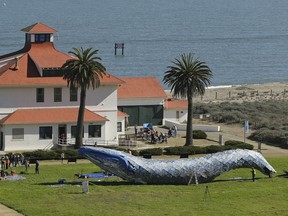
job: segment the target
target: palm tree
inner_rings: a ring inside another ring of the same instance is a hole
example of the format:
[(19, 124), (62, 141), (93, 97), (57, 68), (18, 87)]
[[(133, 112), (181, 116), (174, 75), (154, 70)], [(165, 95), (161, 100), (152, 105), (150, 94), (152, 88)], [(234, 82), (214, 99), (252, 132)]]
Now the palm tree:
[(99, 62), (101, 58), (97, 56), (98, 50), (92, 50), (92, 48), (85, 49), (85, 50), (81, 47), (80, 49), (74, 48), (69, 53), (76, 57), (72, 59), (68, 60), (63, 64), (62, 68), (64, 71), (63, 79), (67, 81), (67, 86), (71, 88), (80, 88), (80, 103), (77, 122), (76, 137), (75, 148), (78, 148), (83, 145), (83, 141), (82, 137), (83, 131), (84, 116), (86, 96), (86, 91), (91, 85), (93, 89), (100, 87), (100, 80), (105, 74), (105, 67)]
[(193, 103), (193, 97), (199, 95), (203, 96), (205, 92), (205, 88), (210, 84), (210, 80), (212, 77), (212, 72), (208, 66), (203, 62), (197, 59), (194, 59), (192, 53), (187, 54), (182, 54), (179, 59), (175, 59), (175, 61), (172, 61), (173, 65), (167, 67), (169, 70), (165, 72), (163, 80), (164, 84), (167, 84), (171, 89), (172, 94), (176, 97), (187, 98), (188, 102), (187, 126), (186, 133), (186, 141), (185, 146), (189, 146), (193, 145), (193, 127), (192, 125), (193, 111), (192, 107)]

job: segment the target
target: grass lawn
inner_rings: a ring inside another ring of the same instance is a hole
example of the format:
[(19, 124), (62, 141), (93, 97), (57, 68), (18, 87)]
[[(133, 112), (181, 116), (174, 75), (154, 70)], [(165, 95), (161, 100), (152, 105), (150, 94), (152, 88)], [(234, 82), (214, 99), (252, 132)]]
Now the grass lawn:
[[(89, 194), (83, 194), (82, 189), (81, 180), (74, 178), (74, 174), (82, 172), (86, 173), (101, 172), (99, 168), (90, 163), (66, 164), (40, 164), (40, 175), (34, 174), (34, 166), (31, 165), (28, 176), (25, 174), (26, 180), (18, 181), (0, 181), (1, 194), (0, 198), (0, 202), (10, 207), (27, 216), (51, 215), (55, 216), (66, 215), (147, 215), (239, 215), (288, 215), (287, 207), (288, 179), (282, 176), (277, 176), (283, 174), (283, 169), (288, 169), (288, 157), (280, 157), (276, 158), (268, 158), (269, 163), (279, 172), (271, 179), (263, 175), (257, 170), (256, 181), (252, 183), (250, 169), (239, 169), (231, 171), (220, 176), (213, 183), (186, 186), (186, 185), (177, 186), (173, 185), (137, 185), (131, 184), (116, 178), (105, 181), (95, 181), (89, 178)], [(58, 179), (66, 178), (66, 186), (58, 187)], [(22, 166), (15, 169), (18, 173), (24, 169)]]

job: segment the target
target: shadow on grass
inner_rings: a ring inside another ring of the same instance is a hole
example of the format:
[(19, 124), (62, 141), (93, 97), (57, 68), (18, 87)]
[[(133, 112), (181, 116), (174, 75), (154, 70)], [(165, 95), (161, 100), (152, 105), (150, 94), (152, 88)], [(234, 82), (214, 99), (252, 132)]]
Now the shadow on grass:
[[(87, 178), (89, 179), (86, 179), (89, 183), (91, 185), (110, 186), (117, 186), (134, 185), (143, 185), (141, 184), (133, 183), (125, 181), (113, 181), (97, 180), (99, 181), (92, 179), (94, 180)], [(78, 185), (82, 185), (82, 179), (78, 179), (76, 180), (71, 182), (69, 181), (62, 183), (56, 182), (58, 181), (52, 182), (50, 182), (40, 183), (36, 185), (51, 186), (59, 186), (59, 187), (63, 186)]]
[[(222, 179), (218, 179), (211, 182), (227, 182), (231, 181), (229, 182), (240, 181), (249, 181), (253, 182), (252, 178), (244, 178), (238, 177), (240, 178), (236, 178)], [(257, 180), (266, 179), (270, 178), (271, 177), (266, 176), (268, 177), (260, 177), (262, 178), (258, 177), (258, 179), (256, 176), (255, 181)], [(275, 177), (277, 177), (276, 175)]]

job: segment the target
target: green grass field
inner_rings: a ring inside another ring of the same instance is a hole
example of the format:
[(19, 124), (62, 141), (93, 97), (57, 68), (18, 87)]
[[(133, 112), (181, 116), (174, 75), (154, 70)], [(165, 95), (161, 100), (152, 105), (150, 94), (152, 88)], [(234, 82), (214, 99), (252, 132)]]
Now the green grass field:
[[(114, 177), (106, 181), (95, 181), (89, 178), (89, 194), (83, 194), (81, 182), (78, 178), (74, 178), (74, 174), (82, 172), (87, 173), (100, 172), (99, 168), (90, 163), (68, 164), (58, 165), (54, 162), (46, 165), (40, 165), (40, 175), (34, 174), (34, 166), (31, 165), (28, 176), (25, 174), (26, 180), (18, 181), (0, 181), (1, 194), (0, 198), (0, 202), (10, 207), (27, 216), (51, 215), (55, 216), (66, 215), (138, 215), (232, 215), (288, 215), (287, 197), (288, 193), (288, 178), (283, 177), (283, 170), (288, 169), (288, 158), (283, 157), (279, 158), (267, 158), (271, 165), (276, 169), (278, 173), (274, 174), (273, 178), (269, 178), (263, 175), (258, 171), (256, 175), (256, 181), (252, 183), (250, 169), (238, 169), (224, 174), (219, 177), (212, 183), (186, 186), (186, 185), (177, 186), (173, 185), (137, 185), (131, 184)], [(62, 178), (66, 178), (66, 186), (58, 187), (58, 180)], [(24, 169), (22, 166), (15, 169), (18, 173)]]

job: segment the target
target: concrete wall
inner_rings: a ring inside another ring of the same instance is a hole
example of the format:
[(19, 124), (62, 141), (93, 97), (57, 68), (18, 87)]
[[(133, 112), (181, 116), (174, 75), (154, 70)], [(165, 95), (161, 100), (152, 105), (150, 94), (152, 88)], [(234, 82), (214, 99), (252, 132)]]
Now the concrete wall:
[[(5, 135), (4, 142), (4, 151), (13, 151), (34, 150), (47, 148), (51, 148), (54, 142), (55, 145), (58, 141), (59, 134), (58, 133), (58, 124), (43, 124), (39, 125), (10, 125), (2, 126), (1, 130), (2, 130)], [(93, 144), (96, 140), (100, 143), (106, 142), (111, 144), (114, 140), (108, 140), (104, 139), (107, 132), (107, 129), (105, 123), (91, 123), (89, 124), (84, 124), (84, 132), (83, 143)], [(39, 139), (39, 126), (52, 126), (52, 139)], [(97, 138), (88, 138), (88, 125), (101, 125), (101, 137)], [(24, 128), (24, 139), (12, 139), (12, 128)], [(67, 132), (66, 136), (68, 143), (75, 143), (75, 138), (71, 138), (71, 126), (76, 126), (76, 124), (66, 124)]]
[[(219, 132), (220, 130), (220, 126), (214, 125), (201, 125), (193, 124), (193, 130), (201, 130), (205, 132)], [(165, 122), (165, 126), (169, 128), (173, 126), (175, 123), (175, 125), (179, 131), (186, 131), (186, 124), (182, 124), (176, 121), (166, 120)]]
[[(65, 86), (57, 86), (53, 87), (44, 87), (44, 102), (36, 102), (36, 91), (37, 87), (17, 88), (1, 88), (0, 95), (0, 101), (3, 101), (0, 104), (0, 115), (3, 113), (7, 114), (12, 112), (20, 108), (40, 108), (63, 107), (78, 107), (80, 102), (80, 89), (78, 92), (78, 101), (74, 102), (70, 102), (70, 89)], [(117, 110), (117, 91), (116, 86), (103, 86), (93, 91), (91, 87), (87, 92), (86, 101), (86, 106), (94, 110)], [(54, 88), (58, 88), (62, 87), (62, 102), (54, 102)]]
[[(170, 120), (179, 122), (183, 122), (187, 120), (187, 108), (186, 110), (184, 109), (164, 109), (163, 123), (165, 126), (165, 121), (168, 120), (168, 121)], [(179, 114), (179, 119), (175, 118), (178, 116), (176, 114), (178, 110)]]

